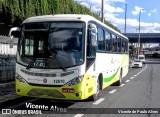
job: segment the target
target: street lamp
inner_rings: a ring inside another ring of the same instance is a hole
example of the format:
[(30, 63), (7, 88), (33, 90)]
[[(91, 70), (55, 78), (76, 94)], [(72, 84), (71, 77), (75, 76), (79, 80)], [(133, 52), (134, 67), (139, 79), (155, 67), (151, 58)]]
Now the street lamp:
[(126, 33), (126, 21), (127, 9), (127, 4), (125, 4), (125, 28), (124, 33)]
[(139, 56), (140, 46), (140, 23), (141, 11), (145, 10), (144, 9), (140, 9), (139, 14), (139, 30), (138, 43), (138, 58), (139, 60)]
[(101, 13), (101, 20), (104, 24), (104, 0), (102, 0)]

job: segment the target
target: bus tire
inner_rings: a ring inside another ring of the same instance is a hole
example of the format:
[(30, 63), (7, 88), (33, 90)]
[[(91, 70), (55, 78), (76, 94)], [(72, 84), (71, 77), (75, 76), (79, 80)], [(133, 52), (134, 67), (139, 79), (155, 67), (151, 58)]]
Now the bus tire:
[(100, 90), (103, 90), (103, 75), (101, 73), (98, 78), (99, 80)]
[(119, 79), (115, 84), (115, 86), (120, 86), (122, 82), (122, 68), (120, 71)]
[(95, 93), (96, 94), (93, 94), (90, 98), (91, 101), (94, 101), (98, 99), (100, 90), (100, 85), (99, 80), (101, 79), (97, 79), (96, 88), (97, 86)]

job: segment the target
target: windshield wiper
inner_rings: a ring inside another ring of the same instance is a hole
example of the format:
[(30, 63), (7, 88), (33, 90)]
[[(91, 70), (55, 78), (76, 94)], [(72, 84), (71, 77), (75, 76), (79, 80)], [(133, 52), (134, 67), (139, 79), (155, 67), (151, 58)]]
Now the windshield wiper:
[(27, 67), (26, 68), (26, 69), (30, 69), (34, 64), (34, 62), (35, 62), (37, 58), (33, 58), (29, 63)]
[(52, 51), (48, 45), (48, 50), (51, 56), (51, 58), (52, 58), (57, 61), (57, 63), (60, 67), (62, 70), (66, 72), (66, 68), (59, 62), (61, 61), (58, 61), (57, 57), (56, 59), (57, 52), (56, 51)]

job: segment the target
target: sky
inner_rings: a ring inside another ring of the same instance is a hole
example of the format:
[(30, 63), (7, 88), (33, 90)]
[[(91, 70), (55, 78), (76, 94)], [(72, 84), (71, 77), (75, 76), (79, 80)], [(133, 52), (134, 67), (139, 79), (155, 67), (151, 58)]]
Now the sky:
[[(123, 34), (125, 30), (125, 11), (126, 11), (126, 33), (138, 33), (139, 31), (139, 15), (140, 17), (140, 32), (143, 33), (155, 33), (160, 32), (160, 0), (104, 0), (104, 18), (119, 29)], [(87, 6), (87, 7), (92, 9), (90, 10), (94, 12), (101, 11), (101, 4), (102, 0), (74, 0), (76, 1), (83, 5)], [(140, 10), (141, 8), (142, 9), (144, 10)], [(141, 11), (141, 15), (140, 12), (140, 11)], [(126, 8), (127, 10), (125, 10)]]

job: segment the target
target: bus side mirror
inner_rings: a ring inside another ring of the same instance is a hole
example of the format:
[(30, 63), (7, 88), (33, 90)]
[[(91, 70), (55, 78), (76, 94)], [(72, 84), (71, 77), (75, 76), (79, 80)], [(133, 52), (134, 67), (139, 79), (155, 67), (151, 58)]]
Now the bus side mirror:
[(96, 46), (97, 36), (97, 29), (96, 25), (92, 24), (89, 24), (88, 29), (89, 27), (90, 40), (91, 44), (95, 46)]
[(87, 56), (94, 57), (95, 57), (96, 53), (96, 48), (97, 34), (97, 29), (96, 25), (92, 24), (89, 24), (88, 27), (88, 34), (87, 47)]
[(12, 27), (14, 28), (11, 28), (9, 32), (10, 42), (10, 48), (13, 48), (14, 40), (13, 39), (15, 38), (19, 38), (20, 34), (21, 28), (17, 27)]

